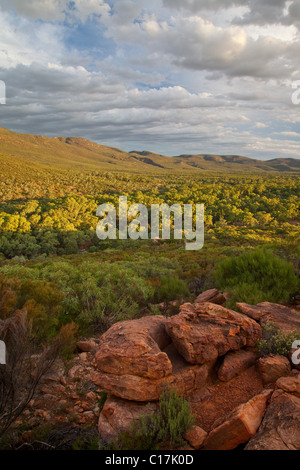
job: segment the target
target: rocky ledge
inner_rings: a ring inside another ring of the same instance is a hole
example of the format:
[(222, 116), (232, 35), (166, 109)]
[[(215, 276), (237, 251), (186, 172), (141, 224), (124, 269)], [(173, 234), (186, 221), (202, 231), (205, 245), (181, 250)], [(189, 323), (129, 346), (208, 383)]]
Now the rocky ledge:
[(197, 421), (196, 425), (185, 437), (190, 449), (234, 449), (242, 445), (249, 449), (300, 449), (300, 397), (299, 392), (300, 374), (286, 357), (270, 355), (260, 359), (255, 348), (256, 343), (262, 336), (261, 323), (272, 320), (286, 331), (298, 330), (300, 340), (300, 327), (299, 316), (286, 307), (265, 303), (254, 306), (239, 303), (240, 313), (221, 306), (225, 299), (224, 295), (214, 289), (200, 295), (193, 304), (181, 305), (179, 314), (171, 317), (151, 316), (116, 324), (101, 337), (97, 346), (93, 363), (95, 370), (92, 380), (98, 389), (108, 392), (108, 398), (100, 415), (98, 427), (103, 442), (109, 442), (129, 427), (132, 421), (141, 415), (155, 410), (157, 402), (165, 384), (175, 387), (189, 399)]

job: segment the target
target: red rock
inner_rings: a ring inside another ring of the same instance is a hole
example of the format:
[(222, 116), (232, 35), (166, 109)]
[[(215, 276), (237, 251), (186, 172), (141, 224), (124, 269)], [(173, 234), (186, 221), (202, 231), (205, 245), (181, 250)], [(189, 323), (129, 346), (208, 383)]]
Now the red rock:
[(229, 417), (209, 434), (204, 444), (204, 450), (232, 450), (247, 442), (256, 434), (266, 410), (267, 406), (267, 402), (273, 392), (272, 390), (267, 390), (251, 399), (251, 400), (235, 409)]
[(254, 346), (257, 340), (261, 338), (261, 327), (253, 320), (244, 315), (211, 303), (205, 303), (201, 304), (184, 304), (181, 308), (181, 313), (166, 320), (165, 328), (171, 338), (178, 352), (184, 357), (186, 361), (195, 364), (202, 364), (209, 361), (215, 360), (218, 356), (222, 356), (231, 350), (238, 350), (246, 346)]
[(267, 323), (271, 323), (277, 326), (282, 330), (288, 332), (299, 330), (300, 332), (300, 316), (295, 313), (288, 307), (278, 304), (268, 302), (264, 302), (255, 306), (242, 303), (237, 303), (237, 307), (245, 314), (254, 319), (260, 322), (260, 324)]
[(289, 361), (286, 357), (278, 355), (270, 355), (265, 357), (259, 358), (257, 362), (257, 366), (262, 378), (264, 385), (271, 384), (275, 383), (278, 378), (289, 375), (291, 371), (291, 366)]
[(257, 434), (252, 438), (245, 448), (245, 450), (300, 450), (300, 398), (291, 394), (283, 392), (282, 390), (277, 390), (273, 394), (262, 423)]
[(187, 396), (198, 388), (203, 387), (207, 379), (209, 370), (208, 365), (198, 366), (200, 365), (193, 366), (185, 363), (185, 366), (180, 367), (171, 375), (163, 379), (152, 379), (131, 375), (123, 375), (96, 373), (93, 378), (93, 382), (101, 389), (113, 394), (118, 397), (127, 400), (142, 402), (157, 401), (159, 398), (166, 384), (172, 387), (176, 387), (177, 390)]
[(151, 413), (157, 409), (156, 404), (141, 404), (120, 399), (113, 396), (109, 396), (106, 401), (99, 418), (98, 428), (101, 439), (107, 444), (117, 438), (119, 434), (129, 429), (132, 422), (137, 419), (142, 415), (146, 415)]
[(300, 374), (296, 375), (298, 376), (290, 377), (283, 377), (277, 380), (276, 385), (276, 387), (284, 391), (285, 392), (292, 394), (300, 398)]
[(191, 447), (197, 450), (201, 448), (207, 436), (207, 432), (198, 426), (194, 426), (184, 435), (184, 439), (189, 443)]
[(258, 357), (257, 353), (247, 350), (239, 350), (241, 351), (230, 352), (226, 355), (221, 366), (218, 371), (218, 376), (219, 380), (224, 381), (228, 381), (245, 370), (252, 366), (256, 361)]
[(97, 349), (98, 345), (95, 341), (91, 340), (82, 340), (77, 343), (77, 348), (81, 351), (85, 353), (92, 352)]
[(161, 316), (151, 316), (136, 320), (120, 322), (114, 325), (101, 337), (99, 346), (95, 358), (96, 367), (102, 372), (107, 374), (122, 375), (131, 375), (154, 380), (162, 379), (172, 374), (172, 366), (166, 354), (161, 351), (171, 342), (165, 331), (165, 318)]
[(203, 303), (208, 302), (216, 304), (223, 305), (226, 301), (224, 294), (217, 289), (211, 289), (202, 293), (196, 298), (195, 303)]

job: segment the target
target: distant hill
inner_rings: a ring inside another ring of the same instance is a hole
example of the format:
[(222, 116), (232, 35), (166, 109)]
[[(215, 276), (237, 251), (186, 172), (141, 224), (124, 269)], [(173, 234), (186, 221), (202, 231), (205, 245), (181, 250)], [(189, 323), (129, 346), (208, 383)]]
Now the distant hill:
[(266, 161), (257, 160), (241, 156), (229, 155), (208, 155), (204, 154), (194, 155), (184, 155), (169, 157), (146, 151), (141, 152), (137, 151), (127, 152), (114, 148), (101, 145), (79, 137), (56, 137), (52, 138), (34, 135), (16, 133), (0, 127), (0, 165), (12, 163), (25, 165), (33, 167), (64, 169), (73, 169), (78, 171), (107, 170), (117, 170), (141, 172), (147, 171), (154, 172), (179, 171), (183, 172), (188, 171), (214, 172), (218, 173), (223, 172), (300, 172), (300, 159), (283, 158)]

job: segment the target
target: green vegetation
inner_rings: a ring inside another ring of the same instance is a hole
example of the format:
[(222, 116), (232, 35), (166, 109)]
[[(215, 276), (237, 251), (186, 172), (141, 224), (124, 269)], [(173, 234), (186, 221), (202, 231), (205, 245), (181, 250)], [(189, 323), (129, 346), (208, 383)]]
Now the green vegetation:
[(256, 346), (258, 350), (261, 355), (275, 354), (282, 355), (288, 357), (290, 355), (293, 342), (299, 339), (299, 332), (295, 331), (295, 332), (286, 333), (282, 331), (275, 325), (270, 322), (262, 325), (263, 335), (263, 339), (258, 341)]
[(105, 450), (150, 450), (159, 449), (162, 445), (167, 443), (171, 447), (179, 446), (184, 444), (183, 435), (194, 425), (194, 419), (191, 411), (189, 402), (174, 390), (169, 390), (166, 387), (160, 398), (157, 411), (153, 412), (148, 415), (143, 415), (132, 423), (130, 429), (122, 433), (116, 441), (105, 447)]
[[(254, 304), (265, 300), (281, 303), (291, 302), (299, 297), (300, 251), (299, 195), (300, 187), (299, 161), (290, 159), (259, 162), (241, 157), (198, 155), (170, 158), (145, 152), (127, 153), (75, 138), (60, 138), (50, 139), (40, 136), (24, 136), (0, 129), (0, 323), (13, 322), (19, 317), (15, 312), (27, 311), (26, 341), (30, 347), (26, 353), (28, 357), (57, 344), (57, 350), (66, 360), (72, 355), (77, 339), (84, 336), (101, 334), (116, 322), (148, 315), (178, 313), (177, 303), (193, 300), (199, 293), (216, 286), (231, 293), (229, 306), (235, 307), (236, 300)], [(150, 212), (151, 204), (205, 204), (205, 244), (201, 251), (186, 251), (184, 241), (165, 241), (99, 240), (96, 235), (98, 204), (111, 203), (117, 207), (120, 195), (127, 196), (129, 205), (142, 202)], [(173, 392), (165, 391), (161, 397), (158, 413), (143, 417), (113, 445), (118, 449), (158, 449), (165, 440), (172, 445), (181, 445), (183, 433), (193, 424), (188, 404)], [(273, 353), (287, 354), (294, 337), (266, 328), (264, 339), (257, 345), (262, 354)], [(94, 433), (85, 436), (75, 435), (71, 447), (81, 449), (95, 446)], [(101, 409), (106, 398), (105, 393), (99, 405)], [(50, 436), (50, 445), (57, 439)]]
[(237, 257), (229, 257), (220, 263), (217, 267), (215, 273), (216, 283), (219, 288), (230, 293), (230, 300), (233, 306), (237, 302), (247, 302), (251, 304), (256, 304), (264, 301), (268, 301), (276, 303), (285, 302), (289, 300), (291, 294), (295, 293), (299, 285), (299, 279), (296, 277), (293, 265), (274, 255), (271, 251), (260, 247), (253, 250), (247, 251)]

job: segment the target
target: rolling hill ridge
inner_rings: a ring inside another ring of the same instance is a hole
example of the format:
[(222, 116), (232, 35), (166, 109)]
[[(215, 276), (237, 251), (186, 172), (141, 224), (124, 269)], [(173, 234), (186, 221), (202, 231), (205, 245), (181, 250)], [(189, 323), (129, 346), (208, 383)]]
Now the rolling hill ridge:
[(12, 163), (37, 167), (63, 169), (71, 169), (79, 171), (106, 170), (114, 170), (144, 172), (144, 171), (159, 172), (171, 171), (234, 172), (300, 172), (300, 159), (282, 158), (263, 161), (236, 155), (217, 155), (199, 154), (193, 155), (187, 154), (171, 157), (161, 155), (148, 151), (136, 151), (126, 152), (116, 148), (104, 146), (80, 137), (47, 137), (43, 136), (17, 133), (0, 127), (0, 165)]

